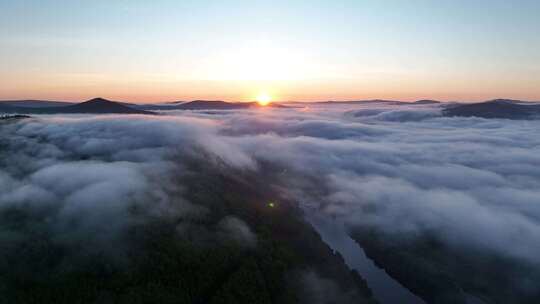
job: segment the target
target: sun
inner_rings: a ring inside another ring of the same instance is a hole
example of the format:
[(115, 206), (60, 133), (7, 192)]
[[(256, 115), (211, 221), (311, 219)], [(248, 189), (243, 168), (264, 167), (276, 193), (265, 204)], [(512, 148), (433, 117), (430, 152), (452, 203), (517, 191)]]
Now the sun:
[(268, 94), (264, 93), (262, 93), (258, 95), (256, 99), (257, 103), (261, 106), (266, 106), (270, 104), (271, 102), (271, 98)]

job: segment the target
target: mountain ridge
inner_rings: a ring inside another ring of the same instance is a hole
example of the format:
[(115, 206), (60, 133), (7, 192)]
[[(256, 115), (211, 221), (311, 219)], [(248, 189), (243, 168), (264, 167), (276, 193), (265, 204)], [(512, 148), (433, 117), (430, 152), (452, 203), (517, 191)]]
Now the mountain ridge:
[(444, 116), (480, 117), (485, 118), (496, 118), (519, 119), (532, 119), (540, 117), (540, 104), (533, 102), (527, 102), (518, 100), (506, 99), (494, 99), (483, 102), (464, 104), (455, 104), (451, 105), (442, 111)]
[(125, 105), (117, 102), (98, 97), (79, 103), (62, 106), (37, 107), (21, 106), (15, 106), (8, 104), (4, 104), (0, 101), (0, 112), (7, 113), (32, 114), (141, 114), (152, 115), (157, 114), (152, 112), (134, 108)]

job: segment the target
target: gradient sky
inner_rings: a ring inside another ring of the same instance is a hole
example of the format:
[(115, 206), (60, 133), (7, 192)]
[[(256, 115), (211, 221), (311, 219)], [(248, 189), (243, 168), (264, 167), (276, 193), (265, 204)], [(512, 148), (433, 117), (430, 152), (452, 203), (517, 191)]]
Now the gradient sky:
[(369, 1), (166, 1), (110, 0), (104, 1), (0, 0), (0, 99), (25, 99), (82, 100), (97, 96), (126, 101), (158, 101), (199, 99), (252, 100), (260, 91), (267, 91), (275, 100), (343, 100), (377, 98), (411, 100), (423, 98), (471, 101), (501, 97), (540, 100), (540, 0), (478, 0), (430, 1), (426, 0), (392, 1), (377, 0)]

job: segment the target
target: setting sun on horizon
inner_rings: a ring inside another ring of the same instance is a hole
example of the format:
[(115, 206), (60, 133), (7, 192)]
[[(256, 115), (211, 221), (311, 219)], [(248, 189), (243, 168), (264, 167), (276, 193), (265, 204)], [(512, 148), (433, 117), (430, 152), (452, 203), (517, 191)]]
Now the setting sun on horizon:
[(266, 106), (270, 104), (272, 100), (270, 96), (267, 93), (263, 92), (258, 95), (256, 99), (257, 103), (261, 106)]

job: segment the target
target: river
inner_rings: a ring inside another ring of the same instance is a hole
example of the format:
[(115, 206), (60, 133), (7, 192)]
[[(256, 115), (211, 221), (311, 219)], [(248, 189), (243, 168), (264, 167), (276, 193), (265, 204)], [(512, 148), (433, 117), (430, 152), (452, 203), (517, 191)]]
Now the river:
[(366, 280), (376, 299), (382, 304), (392, 304), (396, 303), (405, 304), (426, 304), (423, 300), (404, 287), (390, 276), (382, 269), (375, 265), (373, 261), (367, 257), (364, 251), (347, 233), (342, 223), (327, 217), (320, 215), (310, 215), (307, 219), (322, 237), (323, 241), (335, 251), (341, 254), (349, 268), (357, 270), (360, 275)]

